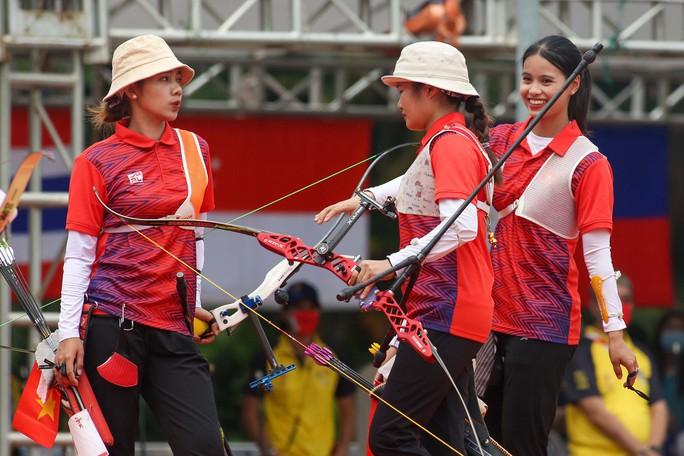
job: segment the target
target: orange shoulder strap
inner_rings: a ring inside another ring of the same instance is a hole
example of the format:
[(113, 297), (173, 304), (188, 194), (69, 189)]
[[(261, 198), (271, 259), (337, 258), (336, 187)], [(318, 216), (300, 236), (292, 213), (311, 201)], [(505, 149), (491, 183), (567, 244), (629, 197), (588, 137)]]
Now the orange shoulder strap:
[(194, 133), (179, 129), (175, 129), (179, 141), (183, 165), (188, 191), (188, 196), (176, 212), (176, 215), (187, 217), (198, 218), (205, 191), (208, 184), (208, 176), (206, 168), (201, 152), (197, 137)]

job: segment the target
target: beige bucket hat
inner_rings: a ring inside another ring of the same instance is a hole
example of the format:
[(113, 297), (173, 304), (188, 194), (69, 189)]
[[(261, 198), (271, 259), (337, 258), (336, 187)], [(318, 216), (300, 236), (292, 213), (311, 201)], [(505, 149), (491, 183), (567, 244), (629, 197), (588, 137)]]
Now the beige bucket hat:
[(108, 93), (103, 100), (107, 101), (129, 85), (157, 74), (176, 69), (180, 69), (182, 74), (181, 86), (187, 84), (194, 76), (194, 70), (177, 59), (168, 45), (161, 37), (150, 34), (146, 34), (131, 39), (119, 45), (113, 53), (112, 64), (112, 83)]
[(480, 96), (470, 83), (465, 59), (462, 53), (454, 47), (446, 43), (434, 41), (426, 41), (413, 43), (403, 48), (392, 75), (386, 75), (381, 78), (382, 82), (389, 86), (395, 86), (400, 82), (410, 81), (427, 84), (450, 92), (472, 96)]

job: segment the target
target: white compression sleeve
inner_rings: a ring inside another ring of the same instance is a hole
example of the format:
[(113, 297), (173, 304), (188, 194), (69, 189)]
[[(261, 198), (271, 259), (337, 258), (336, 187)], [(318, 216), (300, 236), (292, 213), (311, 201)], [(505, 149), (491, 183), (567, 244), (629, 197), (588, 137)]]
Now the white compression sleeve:
[[(449, 253), (462, 245), (475, 239), (478, 231), (478, 220), (477, 209), (474, 204), (469, 204), (468, 206), (437, 243), (427, 257), (425, 261), (434, 261)], [(418, 253), (436, 234), (445, 224), (450, 216), (454, 214), (464, 201), (463, 199), (444, 199), (439, 201), (440, 218), (441, 220), (440, 224), (423, 237), (414, 239), (405, 247), (401, 250), (388, 256), (390, 263), (394, 265), (407, 258)]]
[(79, 337), (79, 325), (85, 294), (89, 284), (92, 265), (96, 257), (97, 237), (70, 230), (68, 234), (64, 264), (64, 270), (62, 283), (60, 313), (58, 326), (61, 340), (75, 337)]
[(398, 193), (401, 181), (403, 175), (396, 178), (378, 186), (365, 189), (372, 193), (375, 200), (380, 204), (384, 204), (388, 197), (395, 197)]
[[(603, 328), (605, 332), (614, 331), (624, 329), (626, 325), (622, 317), (622, 304), (618, 295), (616, 277), (611, 258), (610, 235), (610, 231), (605, 229), (589, 231), (582, 235), (583, 250), (584, 258), (590, 277), (599, 277), (602, 282), (600, 292), (605, 303), (608, 318), (608, 322), (603, 324)], [(597, 295), (597, 300), (600, 299)]]

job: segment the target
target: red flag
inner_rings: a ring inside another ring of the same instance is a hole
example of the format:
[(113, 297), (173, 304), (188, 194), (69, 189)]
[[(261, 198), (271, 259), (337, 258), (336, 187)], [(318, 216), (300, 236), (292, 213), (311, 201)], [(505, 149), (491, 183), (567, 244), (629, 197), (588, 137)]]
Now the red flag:
[(41, 401), (37, 393), (38, 386), (41, 375), (40, 370), (35, 362), (18, 404), (12, 423), (14, 428), (42, 446), (49, 448), (53, 446), (58, 430), (60, 406), (60, 394), (56, 388), (49, 388), (45, 402)]

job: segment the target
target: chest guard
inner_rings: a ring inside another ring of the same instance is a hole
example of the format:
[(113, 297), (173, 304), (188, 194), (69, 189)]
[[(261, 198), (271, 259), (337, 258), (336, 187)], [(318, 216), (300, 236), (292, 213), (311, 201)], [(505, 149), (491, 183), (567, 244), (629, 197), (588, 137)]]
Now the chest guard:
[[(575, 197), (572, 192), (572, 178), (575, 170), (581, 161), (589, 154), (598, 150), (596, 146), (584, 136), (578, 136), (563, 157), (553, 153), (542, 166), (530, 182), (518, 200), (512, 204), (515, 214), (543, 227), (555, 234), (566, 239), (576, 239), (580, 233), (577, 224), (576, 204)], [(500, 216), (507, 215), (504, 210)]]
[[(440, 217), (439, 206), (435, 202), (435, 180), (431, 162), (430, 147), (433, 141), (439, 136), (447, 132), (455, 133), (467, 138), (474, 143), (487, 161), (489, 170), (493, 166), (486, 152), (479, 141), (471, 131), (463, 127), (455, 126), (449, 126), (431, 137), (402, 178), (397, 196), (396, 205), (398, 211), (405, 214)], [(477, 208), (489, 213), (493, 192), (493, 179), (485, 187), (486, 202), (476, 200)]]

